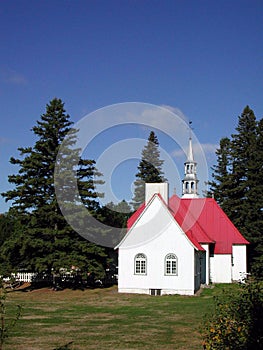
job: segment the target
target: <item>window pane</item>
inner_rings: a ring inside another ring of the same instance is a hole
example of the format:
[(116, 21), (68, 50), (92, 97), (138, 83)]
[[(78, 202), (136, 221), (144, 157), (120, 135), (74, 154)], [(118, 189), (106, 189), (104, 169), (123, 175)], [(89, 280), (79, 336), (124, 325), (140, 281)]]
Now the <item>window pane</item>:
[(140, 262), (138, 261), (136, 261), (136, 273), (140, 273)]
[(146, 266), (145, 261), (141, 261), (141, 273), (145, 273), (146, 271)]
[(146, 256), (144, 254), (140, 253), (135, 256), (135, 274), (146, 274)]
[(172, 261), (172, 274), (176, 274), (176, 261)]
[(170, 253), (169, 255), (168, 253), (165, 259), (165, 273), (168, 275), (176, 275), (177, 273), (177, 258), (175, 254)]
[(168, 261), (170, 260), (166, 261), (166, 273), (169, 274), (170, 274), (170, 261)]

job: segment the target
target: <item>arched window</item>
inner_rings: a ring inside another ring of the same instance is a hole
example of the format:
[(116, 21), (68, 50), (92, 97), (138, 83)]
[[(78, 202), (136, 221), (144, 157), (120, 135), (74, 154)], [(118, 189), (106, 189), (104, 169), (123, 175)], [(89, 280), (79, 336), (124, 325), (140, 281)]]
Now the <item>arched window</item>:
[(135, 274), (144, 275), (146, 275), (147, 271), (147, 260), (145, 255), (141, 253), (140, 253), (135, 256), (135, 267), (134, 265)]
[(172, 253), (170, 253), (166, 255), (165, 260), (165, 275), (177, 275), (178, 273), (178, 260), (176, 255)]

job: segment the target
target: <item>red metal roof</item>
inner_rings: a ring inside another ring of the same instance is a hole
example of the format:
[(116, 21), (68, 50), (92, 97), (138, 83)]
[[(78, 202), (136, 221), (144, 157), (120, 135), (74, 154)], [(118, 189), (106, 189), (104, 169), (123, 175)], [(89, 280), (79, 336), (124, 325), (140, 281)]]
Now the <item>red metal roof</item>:
[[(232, 245), (237, 244), (250, 244), (241, 234), (213, 198), (208, 198), (182, 199), (175, 195), (170, 198), (168, 208), (177, 222), (186, 234), (189, 239), (199, 250), (204, 250), (199, 244), (215, 244), (214, 254), (232, 254)], [(146, 206), (143, 203), (134, 214), (129, 219), (127, 223), (128, 230), (132, 227), (135, 222), (143, 212)]]
[(188, 206), (184, 205), (184, 201), (179, 198), (179, 197), (175, 195), (171, 197), (169, 203), (169, 207), (173, 210), (175, 219), (179, 224), (186, 234), (192, 234), (199, 243), (214, 243), (214, 241), (209, 235), (203, 228), (196, 219), (202, 208), (200, 207), (193, 206), (194, 203), (190, 203)]
[[(181, 228), (191, 230), (199, 243), (215, 243), (215, 247), (214, 254), (232, 254), (232, 245), (237, 244), (250, 244), (241, 234), (228, 217), (213, 198), (205, 198), (181, 199), (174, 195), (169, 202), (171, 207), (175, 201), (179, 213), (183, 213), (184, 220)], [(178, 220), (178, 215), (175, 214), (175, 219)]]

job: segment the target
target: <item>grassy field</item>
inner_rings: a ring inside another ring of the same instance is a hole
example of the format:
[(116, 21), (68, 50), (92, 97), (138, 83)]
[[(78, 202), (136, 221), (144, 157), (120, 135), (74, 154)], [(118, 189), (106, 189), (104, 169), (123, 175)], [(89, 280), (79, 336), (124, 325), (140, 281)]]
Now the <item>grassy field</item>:
[(199, 327), (205, 313), (210, 312), (213, 301), (213, 296), (221, 292), (223, 288), (236, 288), (236, 286), (227, 286), (219, 285), (212, 289), (206, 289), (198, 296), (191, 297), (181, 296), (155, 296), (128, 294), (118, 294), (116, 286), (106, 289), (99, 289), (80, 291), (67, 290), (56, 292), (49, 289), (41, 289), (27, 292), (15, 291), (8, 293), (7, 310), (13, 312), (16, 304), (21, 304), (23, 308), (23, 315), (16, 325), (4, 346), (4, 350), (51, 350), (70, 342), (73, 342), (70, 349), (80, 350), (87, 349), (161, 349), (165, 350), (176, 349), (202, 349)]

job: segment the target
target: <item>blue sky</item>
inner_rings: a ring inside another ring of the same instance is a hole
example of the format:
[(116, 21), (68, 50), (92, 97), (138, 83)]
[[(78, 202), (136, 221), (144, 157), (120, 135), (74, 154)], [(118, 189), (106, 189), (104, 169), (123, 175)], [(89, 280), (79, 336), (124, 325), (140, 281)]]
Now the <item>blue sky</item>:
[[(45, 111), (45, 106), (53, 97), (60, 97), (65, 103), (65, 107), (74, 123), (88, 113), (111, 104), (136, 101), (174, 108), (179, 108), (188, 119), (193, 121), (194, 131), (199, 141), (204, 146), (209, 167), (215, 162), (214, 150), (220, 139), (234, 132), (239, 115), (247, 104), (253, 109), (258, 118), (262, 118), (263, 112), (263, 1), (223, 1), (193, 1), (127, 1), (10, 1), (1, 2), (0, 13), (0, 41), (1, 45), (0, 66), (0, 167), (1, 175), (0, 192), (11, 189), (6, 177), (16, 172), (15, 168), (9, 164), (9, 157), (18, 155), (17, 148), (34, 144), (35, 138), (30, 130)], [(117, 198), (130, 200), (130, 184), (136, 172), (137, 161), (131, 160), (117, 169), (113, 182), (116, 186)], [(133, 131), (121, 128), (106, 136), (116, 141), (128, 137), (148, 138), (149, 130), (137, 129)], [(157, 133), (160, 143), (174, 158), (179, 170), (183, 172), (183, 158), (177, 152), (176, 147)], [(1, 197), (0, 212), (6, 211), (8, 207)], [(98, 157), (94, 148), (89, 157)]]

